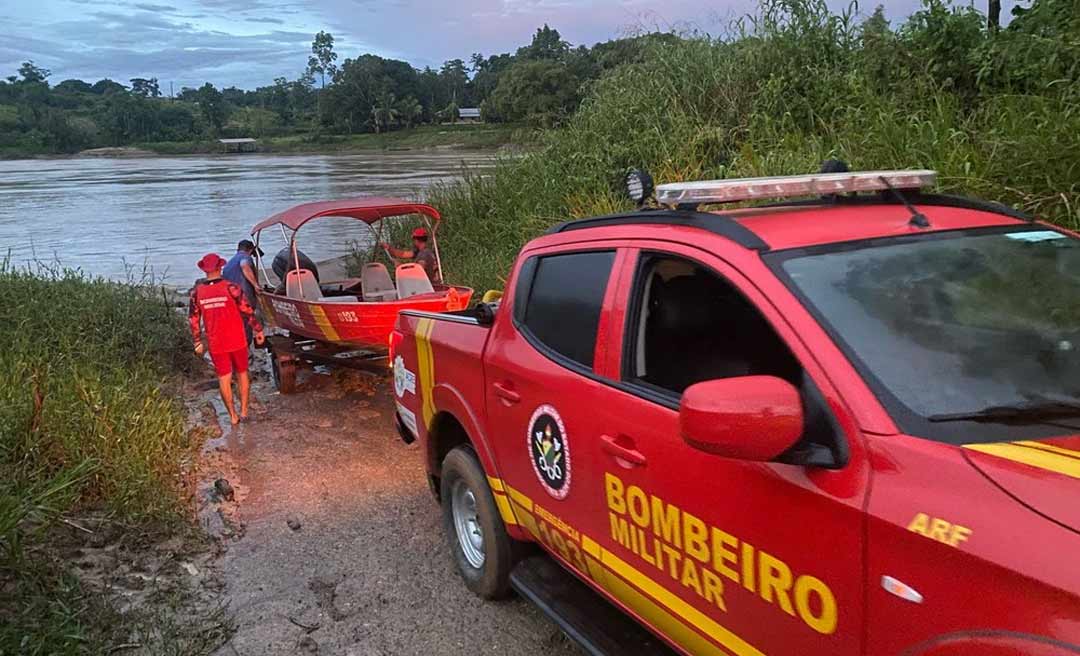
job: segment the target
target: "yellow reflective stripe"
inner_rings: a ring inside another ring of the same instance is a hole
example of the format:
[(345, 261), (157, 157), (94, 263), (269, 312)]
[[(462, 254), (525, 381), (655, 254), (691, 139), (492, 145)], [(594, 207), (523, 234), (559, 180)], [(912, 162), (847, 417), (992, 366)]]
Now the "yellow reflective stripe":
[(531, 513), (533, 509), (533, 501), (527, 496), (512, 487), (506, 483), (505, 488), (507, 492), (517, 505), (521, 506), (526, 511)]
[[(729, 656), (729, 652), (720, 649), (676, 617), (617, 577), (608, 574), (603, 577), (603, 586), (614, 596), (624, 603), (643, 619), (653, 626), (660, 630), (663, 634), (690, 653), (706, 655)], [(758, 654), (757, 649), (749, 652), (734, 651), (736, 654), (751, 653)]]
[(487, 479), (489, 486), (493, 491), (500, 492), (504, 492), (503, 482), (499, 479), (494, 477), (488, 476)]
[(310, 304), (309, 306), (313, 317), (317, 326), (321, 329), (327, 340), (333, 342), (339, 341), (339, 336), (330, 321), (324, 309), (320, 306), (316, 304)]
[(693, 625), (699, 630), (739, 656), (763, 656), (763, 653), (726, 628), (719, 624), (691, 605), (605, 549), (601, 548), (601, 563), (608, 568)]
[[(688, 603), (621, 559), (588, 536), (581, 534), (581, 546), (586, 555), (585, 560), (589, 575), (598, 584), (652, 625), (663, 630), (664, 634), (692, 653), (744, 656), (765, 656), (762, 652)], [(513, 503), (515, 513), (521, 524), (539, 541), (539, 532), (532, 514), (533, 504), (531, 499), (508, 484), (503, 484)], [(723, 651), (702, 636), (707, 636), (730, 651)], [(687, 621), (692, 627), (682, 621)]]
[(434, 327), (434, 321), (430, 319), (421, 319), (417, 322), (416, 335), (417, 357), (417, 372), (421, 390), (421, 414), (425, 427), (430, 428), (432, 419), (435, 413), (435, 408), (433, 398), (434, 376), (434, 361), (432, 349), (430, 342), (430, 337)]
[(1025, 446), (1063, 455), (1080, 460), (1080, 451), (1073, 450), (1055, 446), (1056, 445), (1033, 441), (1020, 441), (1015, 444), (1020, 444)]
[(1021, 444), (1003, 443), (993, 443), (989, 444), (967, 444), (965, 448), (985, 453), (1010, 460), (1075, 478), (1080, 478), (1080, 459), (1040, 448), (1032, 448)]
[(506, 525), (517, 525), (518, 523), (514, 515), (507, 497), (501, 494), (495, 493), (493, 495), (501, 517)]

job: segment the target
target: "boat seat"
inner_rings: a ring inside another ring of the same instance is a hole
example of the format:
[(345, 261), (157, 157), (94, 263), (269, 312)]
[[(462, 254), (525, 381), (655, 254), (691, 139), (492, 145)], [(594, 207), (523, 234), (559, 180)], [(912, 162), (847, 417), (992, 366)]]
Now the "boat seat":
[(356, 295), (342, 295), (340, 296), (321, 297), (319, 302), (338, 303), (356, 303), (360, 301)]
[(292, 269), (287, 272), (285, 281), (286, 285), (286, 297), (309, 301), (319, 301), (322, 297), (322, 291), (314, 275), (310, 270), (304, 269)]
[(390, 301), (398, 299), (398, 293), (385, 265), (378, 262), (372, 262), (364, 265), (361, 272), (361, 291), (365, 301)]
[(426, 272), (420, 264), (414, 263), (405, 263), (397, 266), (396, 271), (398, 299), (405, 299), (416, 295), (433, 293), (434, 289)]

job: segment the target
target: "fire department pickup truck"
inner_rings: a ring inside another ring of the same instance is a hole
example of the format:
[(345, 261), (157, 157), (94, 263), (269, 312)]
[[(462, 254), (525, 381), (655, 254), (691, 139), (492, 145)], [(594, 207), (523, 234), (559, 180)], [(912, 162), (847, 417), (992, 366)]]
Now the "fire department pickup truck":
[[(659, 185), (655, 208), (563, 223), (523, 247), (500, 303), (452, 315), (402, 311), (390, 341), (399, 432), (407, 442), (418, 440), (434, 492), (442, 505), (449, 546), (467, 587), (484, 598), (504, 597), (512, 588), (539, 605), (591, 653), (783, 654), (952, 656), (1063, 655), (1080, 651), (1080, 238), (998, 204), (922, 192), (935, 181), (931, 171), (841, 173)], [(721, 203), (763, 198), (772, 204), (715, 211)], [(653, 193), (647, 177), (632, 175), (637, 198)]]

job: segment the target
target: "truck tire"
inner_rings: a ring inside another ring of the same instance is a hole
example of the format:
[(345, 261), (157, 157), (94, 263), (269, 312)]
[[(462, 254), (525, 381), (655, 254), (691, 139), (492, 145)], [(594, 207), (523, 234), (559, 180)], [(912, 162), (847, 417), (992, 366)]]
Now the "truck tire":
[(508, 535), (487, 482), (485, 473), (472, 448), (468, 446), (458, 446), (451, 450), (443, 460), (441, 474), (441, 494), (444, 524), (448, 545), (461, 575), (470, 590), (483, 599), (497, 599), (506, 597), (510, 592), (509, 575), (515, 563), (515, 543)]

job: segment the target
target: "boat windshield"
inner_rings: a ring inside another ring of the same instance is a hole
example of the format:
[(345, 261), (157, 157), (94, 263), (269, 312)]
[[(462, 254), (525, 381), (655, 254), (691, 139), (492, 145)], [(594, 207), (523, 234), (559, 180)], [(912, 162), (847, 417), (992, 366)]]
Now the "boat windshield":
[(1080, 431), (1080, 239), (1038, 225), (1019, 229), (983, 229), (874, 240), (776, 253), (773, 257), (783, 275), (855, 363), (906, 432), (955, 443), (1035, 438)]

